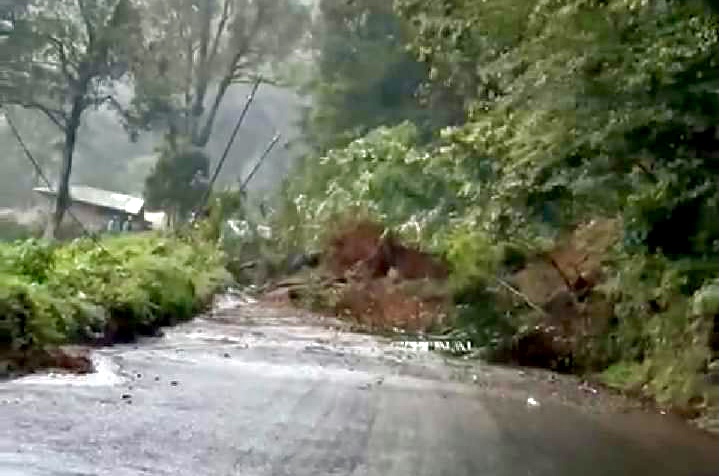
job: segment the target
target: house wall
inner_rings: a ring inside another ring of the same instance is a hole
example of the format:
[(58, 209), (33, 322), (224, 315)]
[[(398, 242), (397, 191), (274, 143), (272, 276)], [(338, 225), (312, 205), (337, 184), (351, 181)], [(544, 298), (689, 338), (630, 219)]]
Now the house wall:
[[(89, 231), (96, 232), (105, 231), (108, 223), (114, 216), (121, 217), (121, 213), (97, 207), (87, 204), (74, 202), (71, 206), (70, 210), (74, 216), (78, 218)], [(43, 195), (42, 199), (43, 205), (43, 209), (48, 217), (54, 208), (54, 197), (48, 197)], [(67, 212), (63, 219), (63, 225), (75, 226), (76, 222)]]

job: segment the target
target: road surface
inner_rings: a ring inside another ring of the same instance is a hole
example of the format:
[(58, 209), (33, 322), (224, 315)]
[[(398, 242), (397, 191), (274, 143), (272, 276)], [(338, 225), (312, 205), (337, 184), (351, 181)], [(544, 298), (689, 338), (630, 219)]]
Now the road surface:
[(554, 376), (545, 372), (489, 366), (477, 362), (445, 359), (437, 354), (395, 347), (388, 340), (336, 330), (334, 321), (256, 304), (226, 304), (210, 315), (167, 331), (164, 337), (97, 351), (98, 372), (87, 376), (38, 375), (0, 383), (0, 475), (162, 475), (321, 476), (325, 475), (432, 476), (561, 476), (592, 475), (715, 476), (719, 473), (718, 441), (666, 416), (627, 410), (612, 397), (580, 385), (575, 379)]

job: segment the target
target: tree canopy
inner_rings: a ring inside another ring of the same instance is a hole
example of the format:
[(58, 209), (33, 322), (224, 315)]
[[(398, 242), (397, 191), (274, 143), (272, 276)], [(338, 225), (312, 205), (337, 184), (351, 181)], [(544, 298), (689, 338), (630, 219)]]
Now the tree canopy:
[(205, 147), (209, 139), (219, 110), (228, 90), (233, 84), (251, 82), (255, 76), (265, 73), (266, 81), (274, 82), (278, 65), (299, 52), (306, 36), (309, 14), (307, 6), (297, 0), (158, 0), (146, 2), (143, 18), (146, 33), (143, 56), (135, 71), (136, 77), (132, 127), (139, 128), (156, 127), (166, 131), (171, 145), (184, 137), (197, 147)]
[(445, 101), (438, 105), (439, 96), (424, 99), (421, 95), (422, 87), (429, 78), (427, 66), (415, 58), (405, 47), (409, 37), (408, 24), (394, 13), (391, 2), (372, 0), (345, 2), (320, 0), (312, 44), (316, 59), (312, 77), (305, 87), (312, 99), (304, 117), (304, 130), (308, 143), (320, 151), (343, 145), (376, 127), (396, 125), (406, 120), (414, 122), (424, 134), (429, 134), (457, 119), (457, 109), (453, 103)]
[[(719, 403), (719, 396), (707, 397), (702, 378), (709, 361), (719, 358), (717, 342), (719, 306), (698, 304), (716, 284), (719, 264), (719, 21), (715, 3), (701, 0), (465, 0), (395, 0), (396, 24), (405, 25), (407, 47), (428, 71), (421, 83), (420, 98), (450, 90), (463, 110), (462, 118), (429, 142), (420, 140), (413, 115), (400, 116), (406, 123), (384, 117), (376, 129), (363, 133), (373, 123), (359, 113), (355, 124), (345, 103), (318, 102), (315, 115), (346, 119), (359, 133), (344, 135), (345, 125), (329, 134), (338, 142), (306, 159), (286, 188), (285, 217), (291, 243), (320, 241), (322, 225), (332, 224), (337, 212), (361, 209), (422, 244), (444, 254), (452, 265), (461, 305), (488, 294), (504, 247), (518, 246), (532, 256), (542, 256), (547, 244), (595, 218), (617, 219), (622, 228), (621, 240), (602, 265), (608, 278), (597, 293), (612, 305), (611, 322), (605, 341), (590, 343), (603, 356), (592, 365), (631, 369), (621, 375), (642, 383), (656, 398), (686, 405), (689, 399)], [(492, 306), (484, 301), (469, 321), (482, 328)], [(365, 93), (362, 87), (345, 80), (343, 90), (332, 98), (350, 98), (352, 92)], [(359, 56), (345, 56), (346, 69), (365, 67)], [(504, 310), (496, 318), (502, 321), (515, 310)]]
[(69, 185), (77, 136), (83, 114), (89, 108), (107, 106), (122, 109), (113, 91), (114, 83), (126, 76), (137, 53), (135, 47), (140, 36), (137, 12), (130, 0), (28, 0), (15, 14), (12, 34), (4, 40), (3, 51), (4, 77), (0, 85), (0, 103), (15, 105), (39, 111), (60, 129), (64, 137), (63, 152), (55, 211), (47, 230), (48, 236), (53, 236), (58, 228), (69, 205)]
[(186, 147), (179, 151), (169, 148), (164, 149), (153, 169), (146, 178), (144, 194), (148, 209), (166, 210), (174, 220), (186, 218), (191, 211), (196, 208), (207, 189), (207, 181), (209, 173), (209, 158), (197, 149)]

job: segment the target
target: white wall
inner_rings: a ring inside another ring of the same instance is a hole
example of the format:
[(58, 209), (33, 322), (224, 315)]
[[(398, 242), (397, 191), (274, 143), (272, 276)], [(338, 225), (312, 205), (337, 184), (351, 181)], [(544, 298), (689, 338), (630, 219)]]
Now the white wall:
[[(69, 210), (83, 225), (88, 231), (99, 232), (106, 230), (108, 221), (112, 218), (113, 214), (93, 206), (81, 203), (73, 203)], [(42, 194), (41, 203), (47, 218), (54, 208), (54, 197), (48, 197)], [(76, 224), (75, 220), (67, 212), (63, 219), (63, 224), (72, 225)]]

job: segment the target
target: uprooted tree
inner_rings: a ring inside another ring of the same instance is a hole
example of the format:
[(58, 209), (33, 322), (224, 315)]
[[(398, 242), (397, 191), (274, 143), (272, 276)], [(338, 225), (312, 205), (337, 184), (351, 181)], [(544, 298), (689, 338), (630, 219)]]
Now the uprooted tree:
[(122, 109), (114, 94), (113, 86), (128, 74), (132, 62), (136, 60), (133, 46), (140, 35), (138, 14), (131, 0), (29, 0), (16, 12), (13, 31), (3, 46), (3, 80), (0, 84), (0, 102), (35, 110), (43, 114), (60, 129), (64, 138), (61, 164), (59, 173), (55, 208), (46, 230), (46, 237), (54, 237), (70, 204), (69, 186), (77, 137), (84, 112), (90, 108), (108, 107)]

